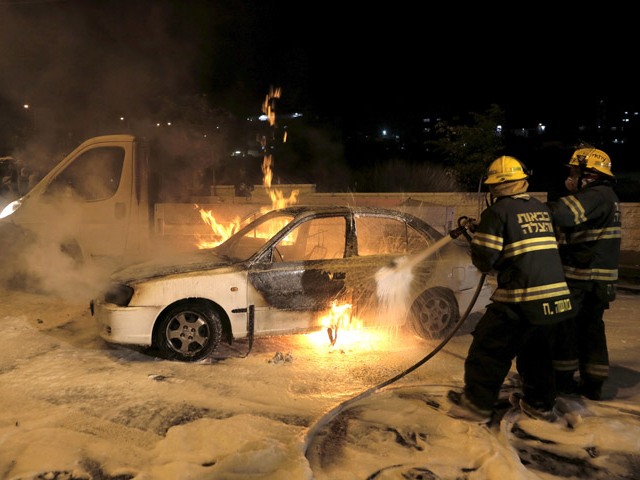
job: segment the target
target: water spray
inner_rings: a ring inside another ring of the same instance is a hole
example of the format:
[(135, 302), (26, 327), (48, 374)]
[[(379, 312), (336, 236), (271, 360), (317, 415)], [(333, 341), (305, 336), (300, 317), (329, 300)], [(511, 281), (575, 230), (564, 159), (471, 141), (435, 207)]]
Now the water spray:
[[(305, 457), (308, 451), (311, 441), (319, 430), (325, 426), (350, 405), (370, 395), (395, 382), (407, 375), (421, 366), (436, 355), (453, 337), (469, 316), (481, 291), (486, 277), (483, 272), (479, 281), (473, 296), (466, 310), (449, 334), (430, 352), (426, 356), (397, 375), (343, 402), (328, 412), (310, 429), (305, 438)], [(391, 266), (382, 268), (376, 276), (377, 281), (379, 276), (385, 281), (393, 281), (394, 271), (410, 269), (418, 263), (442, 248), (451, 241), (463, 235), (468, 241), (472, 239), (468, 232), (475, 232), (476, 220), (462, 215), (458, 220), (458, 227), (452, 230), (431, 246), (423, 251), (411, 256), (394, 261)]]
[(463, 235), (470, 243), (472, 239), (468, 232), (469, 230), (473, 231), (475, 229), (476, 221), (465, 216), (461, 216), (458, 220), (458, 227), (450, 231), (435, 243), (424, 250), (415, 254), (399, 259), (394, 260), (389, 268), (402, 269), (410, 269), (434, 253), (441, 249), (451, 241)]
[(384, 309), (386, 314), (404, 315), (404, 309), (409, 299), (413, 278), (412, 269), (418, 264), (441, 249), (450, 242), (463, 234), (470, 242), (471, 238), (467, 231), (475, 221), (461, 216), (458, 220), (458, 228), (452, 230), (427, 248), (413, 255), (400, 257), (393, 260), (390, 265), (380, 268), (375, 275), (379, 305)]

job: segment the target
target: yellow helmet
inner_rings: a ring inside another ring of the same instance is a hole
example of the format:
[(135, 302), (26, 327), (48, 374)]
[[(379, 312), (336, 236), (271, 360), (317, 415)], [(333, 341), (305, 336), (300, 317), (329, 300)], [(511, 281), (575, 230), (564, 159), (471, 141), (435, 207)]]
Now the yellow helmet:
[(569, 163), (569, 166), (578, 166), (587, 170), (591, 170), (614, 178), (614, 176), (611, 170), (611, 166), (612, 166), (610, 158), (606, 153), (601, 150), (593, 148), (580, 148), (574, 152)]
[(501, 156), (491, 163), (487, 171), (486, 178), (483, 183), (487, 185), (497, 184), (512, 181), (525, 179), (529, 177), (529, 175), (522, 163), (514, 157), (508, 156)]

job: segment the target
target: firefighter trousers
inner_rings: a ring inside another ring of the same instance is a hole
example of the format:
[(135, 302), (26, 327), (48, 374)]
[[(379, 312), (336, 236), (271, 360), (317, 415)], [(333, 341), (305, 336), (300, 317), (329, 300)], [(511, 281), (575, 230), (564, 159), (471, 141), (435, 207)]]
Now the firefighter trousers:
[(494, 302), (489, 306), (472, 333), (473, 338), (465, 363), (464, 379), (465, 383), (464, 391), (466, 396), (473, 404), (482, 409), (491, 410), (498, 399), (503, 382), (510, 370), (514, 359), (516, 360), (516, 368), (521, 378), (525, 401), (536, 408), (549, 409), (553, 407), (555, 400), (555, 377), (552, 363), (556, 328), (558, 324), (532, 324), (512, 306)]
[(593, 381), (601, 383), (609, 377), (609, 359), (605, 328), (603, 317), (605, 310), (609, 308), (609, 301), (615, 297), (615, 290), (612, 294), (613, 285), (599, 282), (568, 282), (572, 296), (572, 303), (576, 313), (575, 317), (562, 324), (559, 333), (559, 340), (554, 358), (554, 368), (559, 372), (571, 373), (579, 370), (581, 379), (585, 381)]

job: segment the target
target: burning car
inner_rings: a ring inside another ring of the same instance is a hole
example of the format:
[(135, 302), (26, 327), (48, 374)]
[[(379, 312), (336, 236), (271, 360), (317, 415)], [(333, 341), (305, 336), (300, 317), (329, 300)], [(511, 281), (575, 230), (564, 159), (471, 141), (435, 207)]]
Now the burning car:
[(189, 362), (203, 359), (213, 354), (223, 341), (232, 344), (234, 339), (248, 338), (250, 346), (255, 336), (264, 336), (311, 332), (326, 328), (332, 342), (341, 326), (331, 318), (331, 310), (342, 305), (349, 305), (346, 322), (359, 318), (366, 327), (381, 326), (408, 327), (423, 338), (442, 339), (453, 329), (481, 286), (482, 290), (471, 311), (480, 311), (488, 304), (492, 286), (481, 282), (482, 275), (471, 263), (468, 242), (462, 239), (454, 241), (415, 216), (399, 211), (370, 207), (296, 205), (271, 211), (257, 218), (216, 247), (178, 254), (167, 261), (149, 261), (126, 267), (114, 273), (111, 286), (98, 298), (91, 300), (91, 311), (98, 323), (100, 336), (109, 343), (150, 347), (162, 358)]

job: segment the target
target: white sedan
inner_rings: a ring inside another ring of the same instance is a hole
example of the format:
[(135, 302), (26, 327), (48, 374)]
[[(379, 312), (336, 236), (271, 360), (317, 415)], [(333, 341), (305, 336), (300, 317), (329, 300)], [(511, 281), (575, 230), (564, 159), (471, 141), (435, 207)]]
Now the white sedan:
[(215, 248), (184, 253), (162, 262), (146, 262), (115, 272), (111, 286), (101, 297), (91, 300), (91, 310), (99, 325), (99, 335), (109, 343), (151, 347), (161, 358), (191, 362), (211, 356), (222, 341), (232, 344), (235, 339), (248, 337), (250, 346), (255, 336), (310, 332), (325, 328), (333, 342), (340, 326), (331, 316), (332, 310), (348, 304), (348, 321), (356, 317), (367, 326), (410, 326), (420, 337), (442, 339), (452, 331), (463, 313), (484, 310), (493, 289), (471, 262), (468, 241), (443, 235), (419, 218), (399, 211), (368, 207), (298, 205), (270, 212), (257, 218)]

